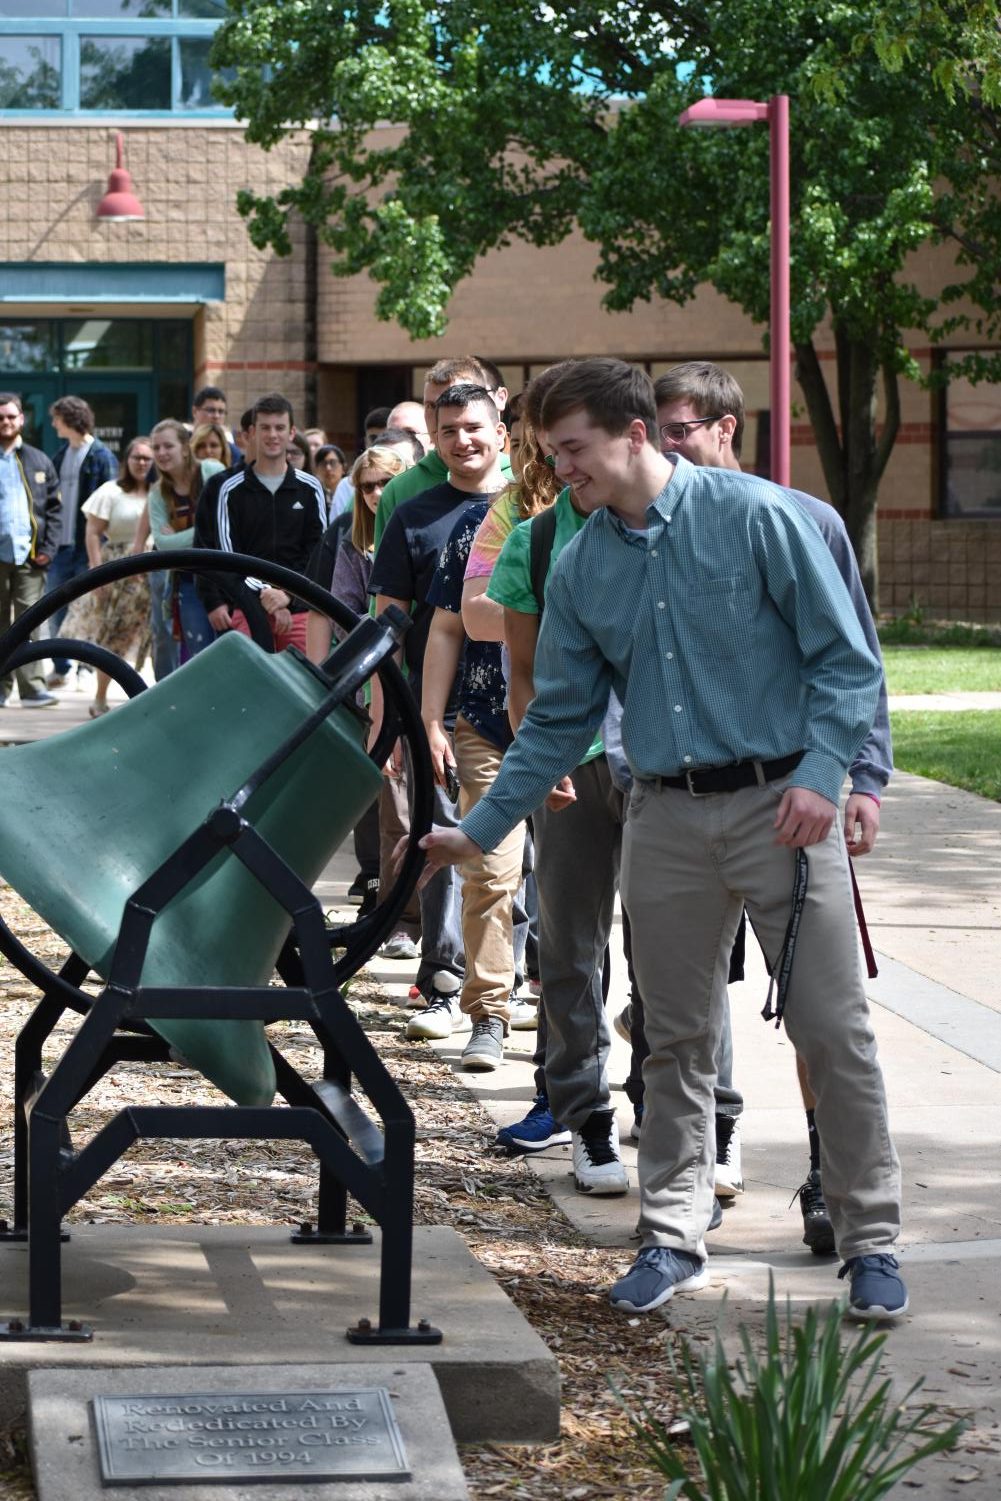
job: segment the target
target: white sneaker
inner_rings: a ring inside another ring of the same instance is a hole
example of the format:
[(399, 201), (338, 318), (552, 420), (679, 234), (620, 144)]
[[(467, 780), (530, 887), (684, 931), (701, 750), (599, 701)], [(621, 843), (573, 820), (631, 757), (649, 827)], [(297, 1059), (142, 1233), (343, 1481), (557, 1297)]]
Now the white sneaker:
[(425, 1009), (410, 1018), (405, 1029), (405, 1037), (410, 1040), (440, 1040), (449, 1038), (453, 1032), (470, 1030), (472, 1025), (471, 1018), (462, 1012), (457, 994), (452, 996), (433, 994), (431, 1000)]
[(742, 1175), (740, 1129), (740, 1118), (717, 1114), (715, 1118), (716, 1138), (717, 1145), (715, 1175), (715, 1195), (722, 1200), (731, 1199), (744, 1191)]
[(573, 1169), (576, 1187), (579, 1192), (600, 1195), (619, 1195), (627, 1192), (629, 1188), (628, 1174), (620, 1156), (618, 1129), (614, 1112), (610, 1109), (593, 1111), (579, 1131), (571, 1130)]
[(535, 1030), (538, 1025), (538, 1006), (532, 1004), (512, 995), (509, 1002), (508, 1030)]

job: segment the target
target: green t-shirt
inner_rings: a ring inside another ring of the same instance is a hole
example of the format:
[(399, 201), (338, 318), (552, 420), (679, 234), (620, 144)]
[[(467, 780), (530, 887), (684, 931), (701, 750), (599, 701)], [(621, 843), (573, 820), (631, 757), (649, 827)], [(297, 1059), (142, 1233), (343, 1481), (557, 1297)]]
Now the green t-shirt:
[[(532, 518), (517, 525), (508, 537), (494, 566), (486, 592), (487, 597), (507, 608), (526, 614), (538, 615), (539, 607), (532, 585), (530, 547)], [(577, 512), (571, 504), (569, 488), (565, 488), (556, 500), (556, 528), (544, 590), (545, 595), (549, 574), (561, 551), (583, 527), (588, 518)], [(582, 765), (604, 753), (601, 739), (596, 739), (582, 760)]]

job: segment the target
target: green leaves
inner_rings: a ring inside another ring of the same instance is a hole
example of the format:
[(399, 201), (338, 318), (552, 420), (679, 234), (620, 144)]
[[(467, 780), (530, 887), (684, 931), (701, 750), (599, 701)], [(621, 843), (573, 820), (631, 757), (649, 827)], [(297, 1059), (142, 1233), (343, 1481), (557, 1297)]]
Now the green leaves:
[(964, 1424), (936, 1425), (933, 1407), (908, 1408), (917, 1385), (900, 1402), (892, 1396), (890, 1380), (880, 1373), (885, 1336), (864, 1328), (853, 1336), (843, 1335), (843, 1304), (833, 1304), (821, 1313), (810, 1307), (797, 1326), (788, 1303), (781, 1325), (771, 1284), (761, 1351), (745, 1326), (739, 1327), (741, 1354), (730, 1364), (718, 1332), (711, 1354), (697, 1354), (683, 1341), (680, 1359), (671, 1361), (700, 1474), (694, 1481), (665, 1428), (647, 1412), (629, 1414), (639, 1439), (657, 1469), (671, 1481), (665, 1496), (698, 1501), (801, 1501), (805, 1497), (823, 1497), (825, 1501), (878, 1501), (923, 1458), (954, 1446)]

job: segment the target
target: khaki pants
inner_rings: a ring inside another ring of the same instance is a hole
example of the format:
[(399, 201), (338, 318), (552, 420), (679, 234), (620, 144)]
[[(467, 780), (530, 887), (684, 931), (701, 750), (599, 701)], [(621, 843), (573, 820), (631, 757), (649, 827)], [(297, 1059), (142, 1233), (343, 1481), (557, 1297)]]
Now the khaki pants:
[[(714, 1054), (722, 1027), (729, 953), (743, 903), (770, 967), (781, 949), (791, 909), (795, 851), (774, 843), (774, 818), (788, 779), (773, 784), (703, 797), (643, 782), (632, 792), (623, 845), (623, 897), (632, 925), (634, 963), (645, 1004), (650, 1056), (644, 1065), (645, 1115), (638, 1160), (643, 1241), (706, 1256), (703, 1234), (712, 1210), (714, 1148), (713, 1109)], [(862, 980), (847, 857), (838, 819), (824, 842), (807, 849), (808, 883), (785, 1010), (787, 1036), (805, 1061), (817, 1101), (824, 1189), (841, 1258), (890, 1249), (900, 1227), (900, 1169), (890, 1137), (884, 1089)]]
[[(520, 822), (494, 850), (462, 864), (462, 932), (466, 971), (461, 996), (462, 1011), (476, 1018), (499, 1017), (506, 1023), (509, 1016), (509, 1001), (514, 982), (513, 901), (521, 884), (525, 830)], [(484, 738), (460, 715), (455, 726), (454, 745), (460, 788), (460, 810), (463, 818), (492, 786), (503, 759), (503, 751)]]
[[(19, 564), (0, 562), (0, 631), (4, 631), (44, 594), (46, 576), (44, 570), (33, 567), (28, 563)], [(22, 697), (46, 691), (44, 665), (41, 660), (36, 660), (17, 670), (16, 675), (19, 692)], [(0, 682), (0, 694), (9, 695), (13, 685), (13, 674), (6, 674)]]
[[(400, 780), (384, 776), (378, 802), (380, 865), (379, 901), (384, 902), (393, 884), (391, 874), (393, 853), (400, 839), (410, 833), (410, 824), (405, 771)], [(397, 924), (397, 929), (404, 931), (415, 940), (419, 940), (421, 931), (419, 897), (414, 890)]]

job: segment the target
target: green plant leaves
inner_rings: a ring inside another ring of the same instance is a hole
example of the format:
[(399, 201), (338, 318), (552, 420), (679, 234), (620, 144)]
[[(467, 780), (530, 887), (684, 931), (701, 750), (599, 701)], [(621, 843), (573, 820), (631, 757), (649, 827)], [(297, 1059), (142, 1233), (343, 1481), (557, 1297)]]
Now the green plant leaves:
[(740, 1356), (729, 1361), (719, 1331), (710, 1354), (695, 1353), (686, 1340), (670, 1363), (698, 1463), (699, 1481), (693, 1480), (662, 1424), (645, 1411), (629, 1413), (639, 1440), (656, 1468), (672, 1482), (665, 1495), (696, 1501), (803, 1501), (804, 1497), (822, 1497), (826, 1501), (878, 1501), (923, 1458), (956, 1445), (963, 1423), (938, 1424), (934, 1407), (909, 1408), (919, 1382), (898, 1401), (880, 1370), (886, 1335), (864, 1326), (855, 1334), (844, 1333), (843, 1303), (807, 1309), (800, 1323), (795, 1323), (789, 1301), (780, 1320), (770, 1282), (763, 1341), (757, 1342), (745, 1325), (739, 1326)]

